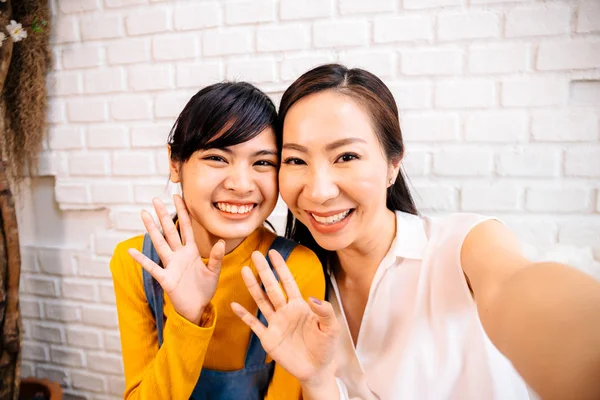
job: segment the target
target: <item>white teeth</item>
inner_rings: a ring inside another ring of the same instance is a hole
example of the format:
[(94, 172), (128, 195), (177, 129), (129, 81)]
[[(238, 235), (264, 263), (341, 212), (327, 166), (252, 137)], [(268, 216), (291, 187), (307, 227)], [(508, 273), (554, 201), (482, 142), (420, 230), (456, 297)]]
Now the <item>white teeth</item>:
[(234, 205), (227, 203), (215, 203), (216, 207), (220, 210), (226, 212), (234, 214), (245, 214), (249, 212), (253, 209), (254, 205)]
[(316, 216), (318, 215), (311, 214), (315, 219), (318, 222), (324, 224), (333, 224), (338, 222), (346, 218), (350, 212), (352, 210), (346, 210), (344, 212), (330, 216), (326, 217)]

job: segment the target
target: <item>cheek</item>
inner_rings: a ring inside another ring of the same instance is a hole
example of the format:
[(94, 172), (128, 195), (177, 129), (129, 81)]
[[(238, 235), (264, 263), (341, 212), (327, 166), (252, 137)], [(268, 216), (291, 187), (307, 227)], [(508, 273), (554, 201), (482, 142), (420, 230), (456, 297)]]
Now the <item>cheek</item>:
[(279, 174), (279, 192), (282, 198), (286, 203), (291, 204), (297, 196), (300, 187), (298, 179), (293, 176), (295, 175), (290, 173), (282, 169)]
[(264, 197), (264, 201), (268, 203), (276, 203), (278, 196), (278, 187), (277, 172), (274, 171), (273, 173), (268, 173), (262, 174), (258, 177), (257, 182), (261, 189), (262, 196)]

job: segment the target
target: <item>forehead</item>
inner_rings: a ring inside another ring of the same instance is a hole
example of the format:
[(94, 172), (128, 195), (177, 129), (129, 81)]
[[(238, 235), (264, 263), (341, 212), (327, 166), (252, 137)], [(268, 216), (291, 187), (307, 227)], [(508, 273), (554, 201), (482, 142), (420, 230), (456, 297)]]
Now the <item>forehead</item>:
[(371, 118), (366, 109), (355, 99), (347, 95), (331, 90), (327, 90), (304, 97), (292, 106), (285, 117), (283, 131), (283, 143), (293, 142), (298, 143), (311, 143), (311, 146), (320, 145), (325, 145), (329, 142), (351, 137), (363, 139), (368, 143), (376, 144), (376, 137), (371, 122)]

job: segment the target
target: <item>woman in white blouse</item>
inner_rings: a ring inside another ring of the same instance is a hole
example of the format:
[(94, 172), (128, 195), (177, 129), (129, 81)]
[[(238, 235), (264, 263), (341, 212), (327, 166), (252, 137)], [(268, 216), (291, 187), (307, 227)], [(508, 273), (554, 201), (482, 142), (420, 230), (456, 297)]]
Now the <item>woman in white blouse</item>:
[(268, 354), (302, 382), (305, 399), (529, 399), (525, 381), (544, 399), (600, 399), (600, 284), (578, 270), (556, 263), (534, 263), (524, 258), (514, 235), (501, 222), (478, 215), (458, 214), (435, 220), (418, 215), (400, 168), (404, 150), (396, 106), (392, 94), (379, 78), (363, 70), (328, 64), (305, 73), (284, 93), (279, 110), (283, 133), (279, 191), (292, 212), (288, 217), (287, 235), (317, 252), (325, 263), (329, 277), (328, 302), (302, 299), (285, 264), (277, 254), (269, 254), (278, 271), (281, 287), (260, 254), (253, 255), (267, 293), (263, 292), (249, 270), (242, 271), (246, 284), (269, 323), (267, 328), (235, 302), (232, 309), (256, 332)]

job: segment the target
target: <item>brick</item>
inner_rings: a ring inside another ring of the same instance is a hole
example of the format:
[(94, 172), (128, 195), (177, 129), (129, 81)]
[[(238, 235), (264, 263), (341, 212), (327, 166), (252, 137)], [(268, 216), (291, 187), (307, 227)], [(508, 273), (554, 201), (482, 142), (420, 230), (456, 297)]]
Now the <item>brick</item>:
[[(36, 371), (36, 377), (40, 379), (47, 379), (58, 383), (59, 385), (66, 386), (68, 385), (69, 379), (68, 374), (64, 370), (59, 367), (55, 367), (50, 365), (45, 365), (41, 366), (37, 366)], [(27, 376), (26, 374), (22, 376)]]
[(455, 211), (458, 207), (458, 190), (451, 186), (436, 184), (422, 184), (420, 185), (415, 185), (414, 189), (412, 192), (417, 208), (420, 210), (432, 212), (443, 211)]
[(149, 203), (153, 197), (157, 197), (161, 198), (167, 196), (168, 192), (165, 178), (164, 182), (153, 184), (146, 183), (134, 184), (134, 194), (135, 202), (140, 203)]
[(109, 376), (108, 379), (109, 392), (112, 394), (120, 396), (125, 392), (125, 387), (126, 389), (124, 378), (120, 377)]
[(309, 48), (310, 38), (310, 33), (307, 27), (295, 25), (290, 26), (273, 26), (257, 27), (256, 38), (257, 51), (262, 52), (272, 52), (298, 50)]
[(559, 225), (559, 243), (564, 244), (575, 245), (579, 247), (586, 246), (592, 247), (595, 259), (600, 256), (600, 220), (590, 218), (589, 216), (584, 219), (572, 219)]
[(152, 116), (151, 109), (151, 103), (146, 96), (122, 96), (113, 99), (110, 104), (111, 115), (116, 120), (122, 121), (131, 120), (150, 120)]
[(53, 24), (51, 34), (51, 38), (53, 43), (62, 44), (71, 43), (80, 41), (80, 35), (78, 22), (78, 18), (70, 16), (63, 16), (55, 20)]
[(557, 141), (561, 142), (580, 141), (594, 141), (598, 140), (600, 131), (598, 115), (590, 109), (588, 110), (579, 110), (534, 112), (532, 119), (532, 134), (535, 141)]
[(68, 158), (68, 166), (70, 175), (75, 176), (107, 176), (109, 173), (109, 154), (99, 153), (91, 153), (70, 154)]
[(102, 126), (97, 126), (89, 127), (86, 138), (88, 147), (96, 149), (107, 148), (117, 148), (121, 149), (129, 147), (129, 138), (128, 129), (124, 126), (100, 125)]
[(81, 87), (82, 89), (80, 73), (74, 72), (65, 72), (61, 71), (59, 72), (49, 73), (47, 77), (47, 84), (48, 94), (51, 95), (61, 96), (81, 93)]
[(503, 110), (499, 111), (469, 112), (465, 121), (465, 139), (470, 142), (491, 142), (496, 143), (525, 142), (528, 138), (528, 117), (527, 113), (520, 111)]
[(501, 28), (501, 15), (490, 11), (474, 11), (468, 12), (460, 11), (462, 12), (442, 13), (438, 14), (438, 39), (442, 41), (448, 41), (468, 39), (489, 38), (496, 38), (500, 36)]
[(297, 79), (299, 76), (315, 66), (336, 61), (334, 57), (330, 54), (319, 54), (312, 51), (310, 55), (292, 56), (286, 56), (281, 63), (281, 78), (288, 81)]
[(438, 83), (435, 92), (435, 105), (442, 108), (476, 108), (489, 107), (496, 104), (496, 83), (490, 80), (466, 79), (456, 79), (451, 81), (443, 81)]
[(343, 21), (331, 22), (317, 22), (313, 24), (313, 45), (317, 48), (324, 48), (350, 46), (367, 46), (369, 39), (369, 24), (365, 21)]
[(42, 311), (41, 304), (38, 300), (20, 298), (19, 302), (21, 314), (25, 318), (40, 319), (42, 316)]
[(100, 306), (95, 306), (89, 305), (82, 309), (82, 318), (84, 323), (88, 325), (109, 328), (117, 328), (118, 326), (116, 309), (114, 307)]
[(600, 3), (596, 0), (587, 0), (583, 1), (580, 1), (578, 7), (577, 19), (577, 23), (576, 30), (581, 33), (600, 32)]
[(176, 6), (174, 13), (174, 26), (176, 30), (196, 30), (219, 26), (221, 19), (221, 10), (218, 2), (214, 1), (210, 2), (204, 2), (186, 6)]
[(80, 99), (67, 101), (67, 115), (70, 122), (103, 122), (107, 120), (106, 103), (104, 100), (98, 99), (78, 98)]
[(270, 22), (275, 20), (276, 4), (274, 0), (241, 0), (234, 2), (225, 2), (225, 23), (232, 25), (252, 23)]
[(156, 162), (157, 168), (157, 172), (159, 176), (169, 177), (170, 173), (168, 152), (166, 148), (162, 148), (155, 151)]
[(490, 176), (493, 165), (493, 152), (485, 148), (460, 148), (458, 149), (451, 149), (443, 150), (433, 155), (433, 174), (440, 176)]
[(62, 297), (67, 299), (87, 301), (91, 302), (95, 302), (98, 298), (97, 293), (97, 286), (92, 282), (70, 279), (62, 281), (61, 285), (61, 289)]
[(95, 15), (92, 17), (88, 17), (80, 19), (80, 25), (82, 40), (85, 42), (92, 40), (100, 40), (118, 38), (123, 36), (123, 24), (120, 16), (116, 15)]
[(165, 32), (170, 29), (169, 22), (170, 16), (168, 11), (164, 9), (157, 9), (151, 11), (141, 12), (138, 10), (127, 15), (125, 22), (128, 35), (142, 35)]
[(374, 13), (389, 11), (395, 11), (396, 5), (394, 0), (372, 0), (368, 1), (358, 0), (340, 0), (340, 13), (343, 15), (359, 14)]
[(570, 83), (570, 92), (569, 97), (570, 103), (578, 105), (600, 105), (600, 80), (572, 80)]
[(79, 204), (86, 204), (90, 201), (88, 190), (86, 184), (76, 183), (57, 183), (55, 190), (56, 201), (60, 203)]
[(458, 116), (452, 114), (436, 113), (434, 114), (407, 115), (402, 118), (401, 125), (404, 140), (411, 142), (450, 142), (459, 140), (459, 120)]
[(56, 279), (45, 277), (25, 276), (24, 274), (23, 278), (23, 288), (26, 293), (43, 297), (58, 297), (59, 293), (57, 284)]
[(400, 64), (402, 73), (408, 75), (456, 75), (462, 72), (465, 54), (463, 50), (459, 48), (422, 48), (420, 49), (407, 49), (401, 50), (400, 54), (401, 60)]
[(195, 63), (193, 64), (184, 64), (178, 63), (176, 67), (176, 87), (184, 87), (199, 88), (223, 80), (224, 76), (222, 72), (221, 64), (218, 62), (204, 62), (200, 64)]
[(83, 277), (102, 278), (111, 278), (111, 274), (109, 268), (109, 260), (96, 259), (89, 256), (79, 256), (78, 259), (78, 275)]
[(67, 342), (70, 346), (74, 346), (79, 348), (90, 349), (101, 349), (101, 341), (102, 333), (96, 328), (73, 327), (69, 327), (66, 331)]
[(158, 61), (169, 60), (194, 59), (200, 54), (198, 41), (196, 35), (186, 34), (174, 34), (164, 35), (154, 36), (152, 43), (152, 49), (153, 59)]
[(352, 51), (339, 53), (340, 62), (347, 66), (349, 68), (362, 68), (374, 74), (380, 78), (383, 78), (393, 76), (394, 72), (394, 55), (387, 51), (372, 51)]
[(75, 268), (72, 250), (48, 247), (42, 247), (37, 250), (38, 260), (38, 264), (42, 272), (50, 275), (67, 276), (71, 276), (75, 275)]
[(129, 80), (129, 86), (136, 91), (166, 90), (173, 87), (173, 77), (174, 73), (172, 67), (168, 65), (156, 64), (158, 65), (143, 65), (130, 67), (128, 72)]
[(591, 210), (592, 204), (592, 193), (588, 188), (565, 187), (533, 187), (526, 190), (526, 209), (530, 211), (539, 212), (564, 212), (568, 213), (577, 212), (586, 212)]
[(164, 93), (156, 96), (155, 100), (154, 109), (154, 115), (159, 118), (176, 118), (181, 112), (184, 106), (187, 104), (191, 97), (190, 93)]
[(317, 18), (328, 17), (333, 14), (333, 0), (307, 0), (300, 2), (296, 0), (280, 0), (280, 16), (282, 20), (299, 19), (313, 19)]
[(105, 69), (96, 71), (87, 71), (83, 74), (84, 78), (84, 88), (86, 93), (96, 94), (99, 93), (110, 93), (121, 92), (125, 90), (125, 76), (123, 70), (119, 68), (113, 68), (109, 69)]
[[(99, 291), (99, 298), (101, 304), (112, 305), (116, 305), (116, 300), (113, 286), (111, 281), (111, 283), (101, 283), (98, 285)], [(141, 219), (138, 211), (137, 218), (139, 222), (139, 226), (133, 229), (138, 232), (144, 229), (142, 222), (141, 224)]]
[(132, 144), (134, 148), (162, 147), (166, 145), (168, 136), (171, 129), (171, 125), (165, 124), (154, 124), (150, 125), (132, 127), (131, 132)]
[(73, 371), (71, 374), (71, 383), (73, 388), (86, 391), (102, 393), (106, 391), (106, 382), (104, 377), (100, 375), (81, 371)]
[(155, 174), (154, 156), (151, 152), (136, 151), (138, 152), (130, 151), (127, 152), (117, 152), (113, 154), (113, 174), (119, 176), (146, 176)]
[(62, 0), (58, 2), (60, 11), (65, 14), (76, 13), (98, 10), (100, 8), (98, 0)]
[(472, 73), (483, 73), (487, 74), (500, 73), (514, 73), (526, 71), (529, 67), (529, 60), (530, 48), (528, 44), (524, 43), (503, 43), (499, 44), (471, 45), (468, 50), (469, 54), (468, 70)]
[(36, 375), (35, 374), (35, 363), (31, 363), (26, 361), (22, 361), (20, 367), (21, 371), (20, 372), (22, 378), (24, 377), (28, 377)]
[(512, 148), (500, 151), (498, 157), (497, 171), (500, 176), (523, 177), (537, 177), (541, 178), (548, 177), (559, 177), (561, 169), (561, 150), (558, 148), (536, 147), (530, 146), (524, 147)]
[(512, 211), (520, 209), (519, 201), (521, 190), (516, 184), (508, 182), (487, 182), (483, 183), (473, 183), (465, 184), (461, 191), (461, 209), (464, 211), (490, 212), (507, 211)]
[(91, 353), (87, 353), (87, 359), (90, 371), (102, 372), (106, 373), (120, 375), (124, 375), (122, 358), (120, 356), (109, 354)]
[(276, 82), (276, 65), (274, 59), (259, 59), (255, 58), (246, 60), (230, 61), (227, 64), (227, 71), (226, 76), (228, 80), (243, 81), (248, 81), (254, 83)]
[(427, 151), (420, 151), (412, 149), (406, 152), (402, 160), (402, 165), (406, 173), (409, 178), (429, 175), (431, 171), (431, 154)]
[(507, 224), (510, 229), (517, 234), (517, 236), (520, 242), (538, 246), (546, 246), (556, 243), (558, 235), (558, 224), (554, 221), (550, 221), (546, 218), (540, 220), (529, 218), (524, 218), (523, 216), (507, 217), (502, 217), (502, 221)]
[(518, 7), (509, 11), (506, 15), (505, 33), (506, 37), (523, 37), (534, 36), (557, 35), (568, 33), (570, 28), (571, 8), (565, 4), (559, 4), (539, 3), (535, 6)]
[(567, 90), (568, 88), (566, 82), (560, 78), (533, 77), (531, 78), (521, 78), (502, 81), (501, 102), (503, 106), (516, 107), (549, 106), (560, 105), (564, 103), (568, 96)]
[(37, 264), (37, 251), (35, 247), (31, 247), (22, 245), (20, 250), (21, 254), (21, 272), (39, 272), (39, 268)]
[(545, 42), (540, 45), (537, 56), (536, 65), (537, 69), (542, 71), (555, 70), (596, 69), (600, 64), (600, 40), (588, 39), (583, 39), (555, 42)]
[(565, 174), (568, 176), (583, 177), (600, 177), (600, 148), (596, 147), (590, 147), (586, 148), (573, 148), (566, 150), (565, 159)]
[(373, 22), (373, 27), (374, 31), (373, 40), (376, 43), (405, 42), (424, 41), (431, 41), (434, 36), (433, 20), (430, 16), (412, 15), (403, 15), (399, 16), (375, 18)]
[(56, 124), (61, 123), (65, 121), (65, 103), (55, 100), (51, 100), (48, 105), (47, 116), (47, 122), (51, 124)]
[(204, 56), (213, 56), (233, 54), (245, 54), (253, 51), (252, 44), (253, 31), (246, 28), (230, 28), (232, 29), (216, 30), (206, 30), (203, 35), (202, 50)]
[[(401, 112), (404, 110), (427, 109), (432, 107), (433, 97), (433, 85), (428, 81), (410, 81), (412, 82), (400, 83), (391, 83), (387, 86), (393, 94), (395, 98), (397, 106)], [(403, 128), (403, 123), (401, 120), (401, 125)]]
[(105, 4), (107, 8), (114, 8), (125, 7), (142, 4), (146, 4), (149, 0), (105, 0)]
[(64, 126), (54, 126), (49, 128), (49, 147), (53, 150), (74, 150), (83, 148), (83, 136), (82, 129), (74, 127)]
[(150, 41), (147, 39), (126, 39), (122, 40), (116, 40), (106, 43), (106, 55), (107, 63), (111, 65), (116, 65), (138, 63), (146, 62), (150, 60)]
[(23, 340), (21, 356), (23, 360), (30, 361), (37, 361), (46, 362), (50, 360), (48, 349), (48, 346), (44, 344), (33, 342), (27, 340)]
[(42, 342), (50, 343), (54, 343), (61, 344), (65, 342), (64, 328), (60, 325), (55, 323), (39, 322), (34, 322), (30, 324), (30, 334), (32, 339)]
[(102, 48), (97, 46), (87, 45), (82, 47), (69, 47), (62, 50), (62, 54), (61, 56), (63, 68), (68, 70), (71, 69), (86, 68), (97, 67), (101, 65)]
[(91, 193), (93, 203), (110, 204), (124, 204), (131, 203), (133, 198), (131, 188), (129, 182), (108, 182), (104, 183), (93, 183), (91, 187)]
[(463, 0), (403, 0), (402, 3), (403, 8), (408, 9), (434, 8), (440, 7), (453, 6), (458, 6), (463, 4)]
[(46, 300), (44, 307), (44, 312), (46, 319), (51, 321), (70, 322), (76, 322), (81, 321), (81, 312), (80, 307), (72, 304), (65, 304), (64, 300), (57, 300), (56, 302), (52, 301)]
[(112, 352), (121, 353), (121, 347), (120, 336), (115, 332), (105, 332), (104, 335), (104, 348), (108, 351)]

